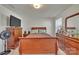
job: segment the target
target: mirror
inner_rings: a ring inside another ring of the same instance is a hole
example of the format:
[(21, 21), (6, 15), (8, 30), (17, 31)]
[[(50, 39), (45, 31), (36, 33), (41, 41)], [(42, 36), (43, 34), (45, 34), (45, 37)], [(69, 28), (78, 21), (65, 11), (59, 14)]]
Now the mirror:
[(66, 16), (65, 23), (65, 29), (68, 34), (73, 37), (79, 38), (79, 13), (78, 13), (71, 15), (67, 17)]

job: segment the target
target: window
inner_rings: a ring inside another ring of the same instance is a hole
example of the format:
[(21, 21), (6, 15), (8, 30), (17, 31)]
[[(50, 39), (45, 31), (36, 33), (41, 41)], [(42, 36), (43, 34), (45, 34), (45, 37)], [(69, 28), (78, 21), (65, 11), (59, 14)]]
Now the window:
[(55, 33), (57, 33), (58, 29), (60, 29), (62, 26), (62, 18), (58, 18), (60, 19), (57, 19), (55, 23), (56, 23), (55, 28)]

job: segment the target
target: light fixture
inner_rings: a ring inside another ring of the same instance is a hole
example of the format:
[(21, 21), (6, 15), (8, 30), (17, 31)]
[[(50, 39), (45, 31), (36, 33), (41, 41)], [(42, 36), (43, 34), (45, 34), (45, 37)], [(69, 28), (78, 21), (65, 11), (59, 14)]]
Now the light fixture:
[(33, 7), (36, 9), (38, 9), (43, 5), (39, 4), (33, 4)]

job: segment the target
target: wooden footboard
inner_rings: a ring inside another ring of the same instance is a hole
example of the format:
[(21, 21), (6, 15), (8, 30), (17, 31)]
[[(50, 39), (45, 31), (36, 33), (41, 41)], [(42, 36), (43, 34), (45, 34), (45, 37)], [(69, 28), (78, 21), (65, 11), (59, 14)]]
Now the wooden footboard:
[(22, 54), (57, 54), (57, 42), (56, 38), (49, 37), (51, 38), (20, 38), (19, 47), (19, 53)]

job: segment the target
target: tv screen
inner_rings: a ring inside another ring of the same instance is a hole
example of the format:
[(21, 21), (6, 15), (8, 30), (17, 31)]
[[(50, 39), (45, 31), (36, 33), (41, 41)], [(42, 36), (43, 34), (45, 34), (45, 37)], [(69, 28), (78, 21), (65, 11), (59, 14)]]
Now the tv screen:
[(10, 26), (21, 26), (21, 20), (20, 19), (15, 17), (11, 15), (10, 18)]

